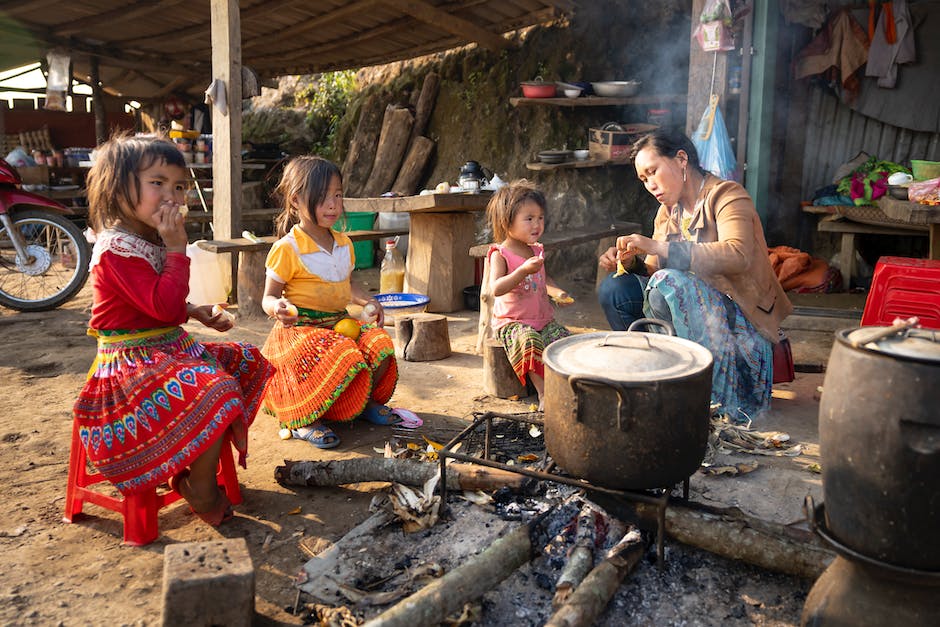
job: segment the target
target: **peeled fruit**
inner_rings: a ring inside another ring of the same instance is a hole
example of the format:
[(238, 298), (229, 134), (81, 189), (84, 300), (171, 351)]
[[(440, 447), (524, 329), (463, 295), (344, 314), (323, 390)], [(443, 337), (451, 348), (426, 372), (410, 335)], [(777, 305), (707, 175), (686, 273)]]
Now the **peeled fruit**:
[(348, 318), (343, 318), (334, 325), (334, 331), (346, 336), (353, 340), (358, 339), (361, 331), (360, 325), (355, 320)]
[(179, 205), (178, 208), (179, 214), (185, 219), (188, 214), (189, 210), (188, 206), (184, 204), (185, 205)]
[(217, 304), (212, 307), (212, 314), (213, 316), (221, 314), (226, 318), (231, 321), (235, 321), (235, 316), (226, 310), (225, 307), (219, 304)]
[(283, 428), (279, 430), (279, 435), (280, 439), (284, 440), (288, 440), (292, 438), (292, 434), (290, 429), (284, 428)]
[(298, 316), (299, 312), (296, 306), (290, 303), (289, 302), (286, 306), (286, 310), (289, 315), (294, 316)]
[(448, 181), (443, 181), (438, 184), (435, 188), (435, 192), (440, 193), (450, 193), (450, 185)]
[(564, 305), (570, 304), (574, 302), (574, 298), (569, 295), (564, 296), (556, 298), (555, 302), (559, 304), (566, 304)]

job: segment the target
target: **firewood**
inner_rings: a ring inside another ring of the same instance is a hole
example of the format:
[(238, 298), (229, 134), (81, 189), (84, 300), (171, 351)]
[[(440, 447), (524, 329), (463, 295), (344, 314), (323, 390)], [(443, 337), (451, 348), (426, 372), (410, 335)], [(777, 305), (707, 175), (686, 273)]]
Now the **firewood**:
[(443, 359), (449, 357), (452, 353), (448, 329), (448, 321), (445, 315), (420, 313), (409, 315), (404, 315), (396, 317), (396, 338), (399, 349), (400, 355), (405, 361), (431, 361)]
[(463, 607), (466, 602), (476, 599), (508, 577), (522, 565), (528, 562), (534, 553), (531, 535), (538, 523), (531, 523), (520, 527), (495, 541), (483, 552), (471, 558), (467, 562), (365, 623), (366, 627), (414, 627), (440, 624), (447, 616)]
[(373, 93), (366, 100), (362, 106), (359, 121), (342, 169), (344, 192), (347, 197), (359, 197), (368, 180), (371, 173), (383, 119), (384, 109), (382, 101), (377, 94)]
[(553, 608), (557, 609), (565, 603), (593, 566), (594, 558), (593, 550), (595, 542), (596, 531), (595, 508), (586, 502), (577, 516), (576, 534), (574, 544), (568, 555), (566, 563), (556, 583), (555, 594), (552, 601)]
[(391, 188), (393, 192), (406, 196), (415, 194), (417, 188), (435, 145), (434, 141), (426, 137), (420, 136), (413, 140), (406, 157)]
[[(665, 529), (666, 535), (685, 544), (728, 558), (742, 561), (775, 572), (811, 579), (818, 578), (836, 556), (810, 529), (762, 520), (747, 514), (735, 507), (715, 507), (692, 501), (681, 502), (670, 502), (666, 510)], [(631, 503), (592, 492), (591, 499), (621, 519), (636, 519), (647, 529), (656, 530), (657, 508), (650, 505)]]
[(415, 109), (415, 119), (408, 145), (413, 146), (417, 138), (424, 135), (426, 129), (435, 104), (438, 93), (440, 80), (439, 75), (433, 72), (429, 72), (426, 76), (423, 82), (421, 91)]
[[(282, 485), (320, 487), (335, 486), (367, 482), (390, 482), (422, 487), (431, 476), (440, 472), (439, 465), (407, 460), (387, 458), (353, 458), (349, 459), (322, 461), (285, 461), (283, 466), (275, 467), (275, 479)], [(504, 470), (469, 464), (448, 464), (446, 474), (447, 490), (495, 490), (502, 487), (521, 489), (526, 480), (525, 476)]]
[(608, 556), (589, 573), (569, 598), (565, 604), (560, 607), (546, 623), (545, 627), (589, 627), (606, 607), (622, 581), (639, 563), (645, 550), (638, 531), (633, 530), (608, 552)]
[(386, 110), (371, 173), (363, 191), (363, 195), (370, 198), (377, 197), (391, 189), (392, 184), (396, 177), (404, 157), (414, 120), (412, 114), (408, 109), (394, 105), (389, 105)]

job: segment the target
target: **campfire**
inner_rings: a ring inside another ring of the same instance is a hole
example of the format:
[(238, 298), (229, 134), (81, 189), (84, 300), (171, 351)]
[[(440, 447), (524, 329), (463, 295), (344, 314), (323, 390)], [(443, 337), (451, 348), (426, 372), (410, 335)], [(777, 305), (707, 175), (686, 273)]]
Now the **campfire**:
[[(630, 498), (565, 475), (551, 464), (536, 414), (506, 415), (478, 415), (473, 424), (449, 443), (389, 440), (380, 458), (363, 458), (325, 462), (287, 462), (276, 470), (277, 480), (286, 485), (327, 486), (373, 481), (393, 482), (372, 500), (372, 516), (306, 564), (298, 580), (298, 600), (294, 610), (315, 623), (337, 625), (509, 624), (556, 625), (624, 624), (625, 615), (638, 622), (670, 623), (687, 620), (689, 599), (695, 599), (695, 612), (712, 617), (701, 624), (722, 624), (727, 620), (790, 611), (804, 599), (801, 583), (787, 582), (802, 592), (770, 603), (729, 598), (728, 581), (752, 578), (755, 569), (676, 542), (663, 546), (661, 528), (668, 521), (689, 528), (742, 528), (742, 516), (668, 505), (669, 491), (652, 491)], [(783, 552), (785, 560), (800, 561), (800, 555), (785, 539), (765, 530), (761, 553)], [(741, 546), (755, 543), (755, 535), (738, 534)], [(763, 573), (761, 578), (779, 584), (787, 577)]]

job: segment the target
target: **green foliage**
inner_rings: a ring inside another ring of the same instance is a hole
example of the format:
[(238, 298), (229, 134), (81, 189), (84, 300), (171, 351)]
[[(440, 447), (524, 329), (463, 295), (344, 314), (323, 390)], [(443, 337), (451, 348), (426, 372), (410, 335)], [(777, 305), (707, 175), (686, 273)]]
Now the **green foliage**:
[(296, 94), (296, 105), (306, 109), (306, 123), (313, 137), (312, 151), (329, 157), (333, 151), (333, 140), (339, 123), (349, 103), (351, 94), (356, 90), (355, 70), (347, 70), (325, 73), (317, 76)]

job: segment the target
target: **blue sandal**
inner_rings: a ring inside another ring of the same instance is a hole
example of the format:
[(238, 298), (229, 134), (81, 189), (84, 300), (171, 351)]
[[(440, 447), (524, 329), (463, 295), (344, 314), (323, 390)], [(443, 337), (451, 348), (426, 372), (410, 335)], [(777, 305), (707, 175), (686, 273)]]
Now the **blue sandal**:
[(340, 438), (328, 427), (324, 425), (319, 420), (310, 425), (290, 430), (293, 438), (304, 440), (316, 447), (322, 449), (330, 449), (340, 445)]
[(402, 422), (402, 418), (386, 405), (376, 404), (367, 407), (360, 415), (365, 420), (373, 424), (387, 426), (391, 426), (396, 425)]

